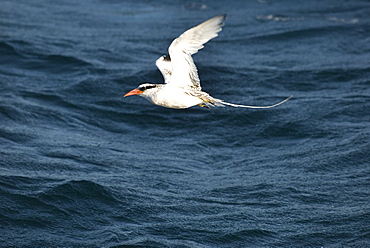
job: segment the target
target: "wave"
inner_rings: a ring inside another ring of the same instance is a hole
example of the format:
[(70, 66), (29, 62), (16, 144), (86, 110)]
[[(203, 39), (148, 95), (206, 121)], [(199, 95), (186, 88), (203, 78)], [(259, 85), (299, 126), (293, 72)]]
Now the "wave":
[(26, 74), (39, 76), (41, 72), (44, 73), (55, 78), (58, 75), (62, 75), (65, 77), (69, 75), (74, 77), (88, 73), (94, 66), (93, 64), (83, 59), (77, 54), (73, 56), (60, 54), (45, 54), (47, 51), (37, 51), (36, 53), (33, 44), (19, 44), (19, 42), (13, 41), (8, 42), (0, 42), (0, 55), (3, 68), (1, 69), (2, 73), (7, 74), (13, 71), (13, 74), (17, 76)]
[(16, 50), (15, 46), (12, 45), (7, 42), (0, 42), (0, 55), (5, 56), (20, 55), (20, 53)]

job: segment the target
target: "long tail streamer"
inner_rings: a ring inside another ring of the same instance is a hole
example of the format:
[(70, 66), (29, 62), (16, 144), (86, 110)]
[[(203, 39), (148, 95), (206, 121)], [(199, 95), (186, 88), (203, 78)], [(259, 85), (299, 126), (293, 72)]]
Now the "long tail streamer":
[(222, 101), (219, 103), (234, 107), (252, 108), (259, 109), (263, 109), (275, 107), (284, 103), (291, 99), (294, 96), (291, 96), (282, 101), (273, 105), (267, 106), (252, 106), (236, 104), (226, 102)]

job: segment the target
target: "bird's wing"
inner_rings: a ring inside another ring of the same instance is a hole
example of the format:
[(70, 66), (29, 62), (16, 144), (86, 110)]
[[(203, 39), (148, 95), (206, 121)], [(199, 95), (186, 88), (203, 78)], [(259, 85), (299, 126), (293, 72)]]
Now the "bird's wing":
[[(200, 82), (196, 67), (191, 56), (191, 55), (196, 53), (205, 46), (202, 46), (211, 39), (217, 37), (223, 26), (227, 15), (219, 15), (208, 20), (186, 31), (172, 42), (169, 48), (170, 62), (172, 70), (170, 73), (171, 75), (171, 84), (178, 84), (179, 87), (201, 89)], [(161, 68), (159, 68), (166, 79), (167, 75), (164, 75)]]
[(165, 55), (156, 60), (156, 65), (162, 74), (164, 79), (165, 83), (169, 83), (171, 78), (172, 72), (172, 63), (168, 55)]

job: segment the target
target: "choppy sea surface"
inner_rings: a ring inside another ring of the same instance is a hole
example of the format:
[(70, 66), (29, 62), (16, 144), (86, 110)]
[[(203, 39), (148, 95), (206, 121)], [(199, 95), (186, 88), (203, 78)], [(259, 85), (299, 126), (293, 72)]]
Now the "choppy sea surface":
[[(323, 0), (305, 1), (270, 0), (248, 1), (183, 1), (151, 0), (121, 1), (117, 0), (57, 1), (33, 0), (2, 0), (0, 4), (0, 247), (370, 247), (370, 1)], [(197, 107), (184, 110), (168, 109), (153, 105), (140, 97), (122, 98), (125, 93), (146, 81), (162, 83), (162, 78), (154, 63), (156, 59), (166, 53), (170, 42), (187, 29), (224, 12), (228, 15), (223, 31), (193, 58), (198, 67), (203, 89), (215, 97), (234, 103), (253, 105), (271, 105), (293, 94), (293, 99), (273, 109), (244, 109), (228, 107), (208, 109)]]

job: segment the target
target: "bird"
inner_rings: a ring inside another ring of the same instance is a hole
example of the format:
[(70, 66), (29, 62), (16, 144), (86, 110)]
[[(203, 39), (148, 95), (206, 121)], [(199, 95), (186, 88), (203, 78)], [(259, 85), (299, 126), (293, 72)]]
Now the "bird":
[(287, 101), (293, 97), (291, 96), (280, 102), (269, 106), (251, 106), (231, 103), (213, 97), (206, 92), (202, 90), (198, 73), (197, 68), (193, 60), (192, 55), (196, 53), (203, 48), (205, 43), (218, 36), (224, 25), (227, 15), (223, 14), (214, 17), (196, 26), (189, 29), (173, 40), (168, 49), (168, 54), (162, 56), (156, 60), (156, 65), (163, 76), (164, 80), (164, 84), (155, 84), (147, 82), (142, 84), (125, 94), (124, 97), (136, 95), (143, 97), (152, 103), (163, 107), (177, 109), (186, 109), (195, 106), (205, 107), (207, 108), (228, 106), (246, 108), (270, 108), (275, 107)]

